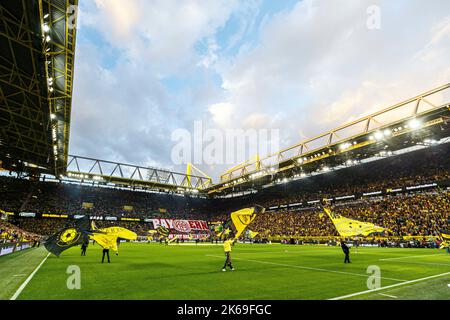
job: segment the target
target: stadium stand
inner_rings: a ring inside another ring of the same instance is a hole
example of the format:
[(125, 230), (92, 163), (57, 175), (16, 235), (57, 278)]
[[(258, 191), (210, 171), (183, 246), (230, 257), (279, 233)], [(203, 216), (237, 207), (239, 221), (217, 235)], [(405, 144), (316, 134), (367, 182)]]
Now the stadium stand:
[(14, 243), (30, 241), (37, 241), (41, 238), (38, 234), (23, 230), (17, 226), (10, 223), (0, 221), (0, 244), (9, 243)]
[[(40, 181), (36, 182), (4, 176), (0, 177), (0, 189), (3, 196), (0, 203), (3, 209), (12, 211), (16, 213), (27, 212), (35, 213), (37, 218), (29, 218), (16, 216), (10, 220), (25, 231), (48, 235), (64, 225), (65, 219), (38, 218), (44, 214), (87, 215), (98, 217), (112, 216), (121, 217), (140, 218), (142, 222), (126, 221), (97, 221), (99, 228), (113, 224), (131, 229), (141, 235), (145, 235), (150, 227), (143, 219), (151, 217), (160, 217), (194, 219), (217, 221), (225, 220), (230, 211), (247, 206), (257, 204), (264, 206), (268, 211), (259, 217), (251, 226), (252, 230), (259, 232), (261, 238), (280, 241), (292, 238), (299, 239), (307, 237), (330, 237), (337, 236), (336, 230), (327, 216), (316, 207), (318, 201), (325, 198), (333, 199), (333, 210), (349, 218), (374, 223), (390, 230), (389, 235), (393, 237), (420, 237), (437, 236), (440, 230), (448, 227), (450, 207), (450, 198), (448, 189), (450, 176), (450, 143), (440, 145), (378, 160), (272, 187), (249, 196), (221, 199), (189, 198), (165, 194), (159, 194)], [(83, 203), (91, 203), (93, 208), (83, 208)], [(126, 211), (123, 206), (133, 206)]]
[[(101, 188), (50, 182), (32, 182), (28, 180), (1, 176), (0, 181), (0, 189), (3, 195), (0, 205), (4, 210), (33, 212), (39, 214), (47, 213), (58, 214), (77, 214), (100, 215), (136, 217), (151, 217), (160, 214), (160, 210), (168, 210), (172, 216), (183, 218), (196, 207), (202, 206), (201, 200), (163, 194), (158, 194), (105, 188)], [(83, 208), (83, 203), (92, 203), (94, 208)], [(125, 206), (133, 207), (128, 210), (124, 209)]]

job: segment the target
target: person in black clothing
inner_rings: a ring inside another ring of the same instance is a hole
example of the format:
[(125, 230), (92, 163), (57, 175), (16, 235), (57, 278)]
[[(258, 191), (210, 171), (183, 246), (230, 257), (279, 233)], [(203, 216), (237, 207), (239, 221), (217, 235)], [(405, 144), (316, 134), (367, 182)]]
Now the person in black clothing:
[(345, 255), (345, 258), (344, 263), (350, 263), (349, 255), (350, 251), (349, 247), (346, 245), (344, 241), (341, 241), (341, 247)]
[(82, 243), (81, 248), (81, 256), (86, 256), (86, 250), (88, 246), (88, 242), (86, 241)]
[(105, 254), (106, 256), (107, 254), (108, 262), (109, 264), (110, 262), (109, 249), (104, 248), (103, 250), (102, 263), (104, 263)]
[[(119, 249), (121, 241), (120, 242), (120, 238), (118, 238), (117, 241), (117, 249)], [(118, 250), (116, 253), (117, 257), (118, 255)]]

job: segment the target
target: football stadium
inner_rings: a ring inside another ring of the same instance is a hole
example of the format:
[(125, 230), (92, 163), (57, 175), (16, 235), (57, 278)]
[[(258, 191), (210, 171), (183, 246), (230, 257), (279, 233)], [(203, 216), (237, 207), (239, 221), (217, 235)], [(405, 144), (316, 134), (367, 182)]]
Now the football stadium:
[[(337, 110), (348, 115), (337, 117), (332, 106), (319, 116), (310, 96), (301, 102), (309, 105), (295, 113), (297, 118), (279, 125), (281, 138), (278, 150), (248, 156), (245, 160), (228, 165), (216, 175), (216, 168), (191, 160), (178, 166), (162, 161), (169, 156), (158, 149), (139, 144), (142, 139), (160, 141), (164, 135), (157, 128), (168, 126), (168, 122), (152, 123), (140, 137), (130, 140), (121, 135), (122, 129), (130, 130), (139, 125), (127, 120), (110, 123), (107, 114), (117, 109), (99, 109), (106, 124), (89, 122), (90, 113), (79, 96), (97, 79), (96, 73), (104, 72), (106, 86), (113, 87), (106, 97), (127, 89), (110, 80), (112, 69), (118, 68), (123, 78), (134, 77), (133, 72), (119, 66), (96, 67), (98, 56), (85, 53), (88, 36), (96, 37), (93, 26), (102, 24), (88, 11), (91, 6), (108, 12), (116, 1), (52, 0), (0, 0), (0, 300), (450, 300), (450, 79), (448, 55), (438, 54), (449, 50), (449, 7), (446, 1), (433, 3), (435, 11), (447, 20), (433, 26), (429, 51), (441, 40), (445, 45), (422, 61), (422, 65), (435, 63), (443, 73), (439, 75), (404, 73), (408, 81), (384, 82), (367, 88), (379, 92), (370, 96), (370, 107)], [(280, 28), (297, 20), (282, 16), (304, 11), (313, 1), (304, 0), (279, 10), (265, 28)], [(106, 125), (114, 128), (106, 131), (114, 142), (101, 157), (98, 152), (108, 142), (97, 137)], [(114, 11), (121, 23), (138, 19), (126, 10), (127, 2)], [(138, 150), (156, 159), (153, 165), (139, 159), (134, 163), (126, 161)], [(273, 87), (282, 95), (293, 89), (277, 87), (277, 69), (267, 62), (273, 76)], [(252, 95), (264, 99), (270, 90), (256, 82)], [(281, 114), (291, 108), (291, 102), (271, 100)], [(292, 124), (296, 130), (292, 143), (281, 136)], [(167, 119), (196, 116), (172, 110), (167, 112)], [(359, 104), (361, 92), (350, 92), (349, 102)], [(158, 37), (149, 38), (136, 41), (158, 46)], [(128, 96), (143, 95), (133, 82)], [(177, 23), (177, 12), (172, 18), (162, 14), (159, 18)], [(389, 20), (389, 12), (380, 2), (382, 16)], [(325, 86), (320, 89), (320, 96), (335, 91)], [(124, 105), (129, 114), (141, 112), (130, 105)], [(121, 50), (108, 49), (107, 55), (120, 55)], [(352, 86), (343, 76), (338, 86)], [(300, 136), (296, 124), (309, 128)], [(98, 89), (99, 98), (92, 105), (105, 104)], [(75, 77), (92, 71), (92, 78)], [(372, 12), (362, 5), (364, 18)], [(80, 142), (91, 147), (76, 149)], [(235, 64), (248, 72), (245, 64)], [(245, 54), (242, 48), (236, 59)], [(192, 88), (199, 85), (193, 78)], [(76, 155), (80, 151), (93, 154)], [(219, 16), (227, 14), (221, 8)]]

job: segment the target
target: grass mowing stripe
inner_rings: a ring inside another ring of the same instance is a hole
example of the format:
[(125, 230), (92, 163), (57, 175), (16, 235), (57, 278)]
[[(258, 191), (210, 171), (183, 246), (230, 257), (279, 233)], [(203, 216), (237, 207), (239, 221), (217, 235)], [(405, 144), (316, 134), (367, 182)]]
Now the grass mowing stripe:
[(48, 253), (43, 259), (41, 262), (34, 270), (29, 276), (22, 284), (14, 294), (11, 298), (10, 300), (16, 300), (17, 298), (24, 289), (34, 276), (36, 273), (47, 259), (49, 257), (50, 253)]
[(374, 292), (387, 289), (401, 286), (409, 284), (423, 281), (431, 279), (448, 275), (450, 275), (450, 272), (445, 272), (447, 273), (443, 273), (427, 277), (417, 279), (404, 282), (391, 285), (374, 289), (359, 292), (329, 299), (327, 300), (340, 300), (353, 297), (356, 296)]
[[(332, 270), (319, 268), (310, 267), (294, 265), (277, 263), (265, 261), (254, 260), (239, 258), (233, 258), (233, 260), (238, 260), (258, 263), (263, 264), (267, 264), (281, 266), (296, 268), (301, 269), (314, 271), (318, 271), (332, 273), (343, 274), (356, 276), (363, 277), (367, 278), (369, 276), (367, 274), (363, 274), (348, 272)], [(399, 279), (384, 277), (378, 277), (381, 279), (390, 280), (400, 282), (405, 282), (408, 280)], [(205, 255), (211, 257), (223, 258), (222, 256), (210, 255)]]

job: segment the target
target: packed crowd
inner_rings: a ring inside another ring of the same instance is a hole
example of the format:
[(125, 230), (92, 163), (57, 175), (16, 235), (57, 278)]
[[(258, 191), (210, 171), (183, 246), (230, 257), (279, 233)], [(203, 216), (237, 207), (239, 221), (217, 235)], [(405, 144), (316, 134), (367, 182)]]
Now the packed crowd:
[[(63, 229), (66, 225), (74, 222), (72, 219), (72, 221), (64, 219), (45, 219), (23, 218), (17, 218), (13, 220), (13, 223), (23, 230), (26, 230), (32, 233), (37, 233), (43, 236), (47, 237), (53, 234), (57, 231)], [(149, 223), (116, 221), (95, 221), (95, 226), (100, 229), (114, 226), (123, 227), (135, 232), (140, 236), (145, 236), (148, 234), (148, 230), (153, 229), (153, 225)]]
[(420, 150), (404, 154), (346, 168), (325, 174), (313, 176), (262, 190), (256, 194), (241, 197), (233, 200), (227, 199), (219, 200), (217, 207), (223, 210), (231, 210), (250, 204), (257, 204), (268, 207), (292, 203), (300, 203), (334, 197), (360, 194), (370, 192), (429, 183), (439, 182), (450, 185), (450, 143), (434, 147)]
[[(441, 230), (450, 229), (450, 193), (446, 191), (433, 191), (425, 193), (420, 192), (390, 196), (336, 203), (332, 207), (332, 211), (345, 217), (364, 222), (369, 222), (387, 229), (386, 235), (397, 237), (412, 236), (438, 236)], [(290, 209), (268, 211), (258, 216), (250, 226), (251, 230), (260, 233), (259, 237), (275, 239), (288, 238), (338, 236), (338, 234), (332, 222), (326, 214), (319, 207), (308, 207), (310, 208)], [(48, 236), (61, 229), (69, 222), (65, 219), (50, 219), (16, 218), (11, 221), (20, 228), (32, 233)], [(153, 224), (144, 222), (112, 221), (95, 221), (96, 227), (101, 228), (112, 226), (120, 226), (136, 232), (140, 236), (146, 236), (149, 230), (153, 229)], [(208, 220), (214, 222), (225, 221), (229, 218), (229, 214), (211, 215)]]
[(423, 193), (415, 194), (411, 195), (389, 196), (383, 199), (362, 202), (361, 205), (351, 206), (345, 206), (336, 209), (341, 214), (346, 217), (362, 221), (370, 222), (384, 227), (390, 230), (390, 234), (396, 236), (418, 236), (439, 235), (441, 230), (449, 228), (448, 222), (450, 218), (450, 193), (442, 191), (443, 192)]
[[(96, 216), (105, 216), (151, 218), (155, 217), (200, 220), (223, 221), (228, 218), (231, 211), (257, 204), (267, 208), (290, 203), (304, 203), (297, 210), (287, 209), (264, 213), (253, 223), (252, 228), (263, 236), (280, 237), (329, 236), (338, 235), (330, 220), (322, 211), (307, 204), (308, 201), (326, 198), (401, 187), (433, 182), (438, 182), (440, 186), (449, 186), (450, 174), (450, 143), (356, 166), (322, 175), (314, 176), (265, 189), (251, 196), (225, 199), (207, 199), (106, 188), (92, 187), (40, 181), (33, 181), (0, 176), (0, 209), (13, 212), (24, 212), (60, 214), (76, 214)], [(345, 217), (377, 224), (390, 230), (392, 236), (421, 236), (437, 234), (441, 228), (447, 227), (450, 210), (449, 194), (434, 188), (425, 193), (406, 193), (376, 198), (356, 197), (351, 201), (334, 203), (334, 210)], [(64, 226), (67, 221), (63, 219), (37, 219), (16, 217), (13, 223), (30, 232), (47, 235)], [(143, 235), (150, 229), (151, 224), (147, 223), (117, 221), (98, 221), (97, 226), (120, 225)], [(83, 203), (91, 203), (93, 208), (83, 208)]]
[(0, 221), (0, 244), (5, 243), (12, 243), (32, 241), (38, 241), (41, 237), (36, 233), (26, 231), (22, 229), (16, 225), (6, 222)]
[(5, 211), (18, 212), (32, 212), (38, 214), (63, 214), (72, 215), (76, 214), (101, 216), (130, 217), (136, 217), (143, 218), (159, 216), (168, 216), (180, 218), (185, 218), (198, 211), (206, 205), (201, 199), (184, 197), (173, 195), (94, 187), (41, 181), (33, 182), (29, 180), (0, 176), (0, 208)]
[[(387, 235), (399, 237), (410, 236), (438, 236), (441, 230), (446, 230), (450, 228), (450, 194), (444, 191), (439, 192), (420, 193), (381, 197), (375, 199), (361, 200), (338, 204), (332, 207), (332, 211), (345, 217), (364, 222), (369, 222), (388, 229)], [(268, 212), (258, 217), (249, 227), (254, 231), (260, 232), (262, 236), (281, 237), (330, 236), (338, 236), (336, 230), (328, 216), (320, 209), (313, 207), (308, 209), (296, 210), (285, 210), (273, 212)]]

